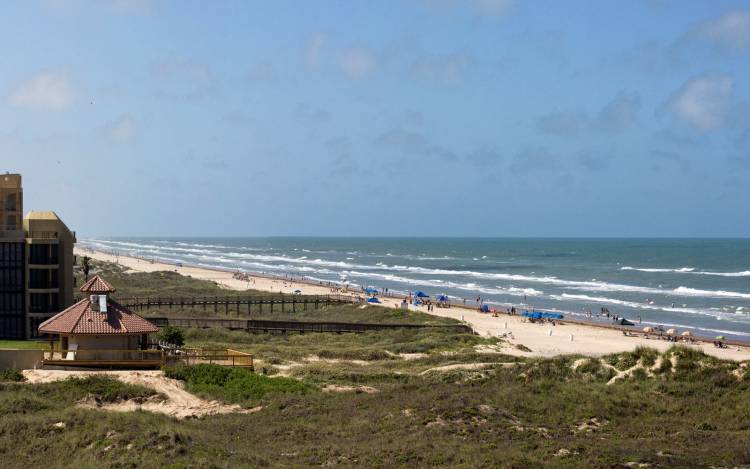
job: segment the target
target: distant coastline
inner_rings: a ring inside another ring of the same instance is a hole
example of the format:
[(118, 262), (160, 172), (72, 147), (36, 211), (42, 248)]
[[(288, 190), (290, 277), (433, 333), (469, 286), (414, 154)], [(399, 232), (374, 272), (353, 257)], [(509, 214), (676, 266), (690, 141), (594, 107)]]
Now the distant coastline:
[(685, 329), (709, 337), (722, 335), (742, 340), (750, 339), (750, 292), (746, 281), (750, 276), (750, 241), (738, 242), (723, 240), (635, 240), (616, 242), (609, 239), (556, 241), (513, 239), (340, 238), (187, 238), (161, 239), (141, 238), (85, 239), (79, 244), (97, 249), (156, 259), (168, 263), (181, 263), (224, 270), (260, 273), (270, 276), (294, 275), (311, 281), (383, 288), (401, 296), (417, 290), (447, 295), (457, 302), (473, 305), (476, 298), (499, 310), (513, 306), (561, 312), (580, 320), (595, 319), (604, 307), (621, 317), (646, 325)]
[[(646, 339), (639, 328), (622, 328), (613, 325), (572, 320), (560, 321), (557, 326), (528, 323), (518, 316), (511, 316), (501, 313), (496, 316), (459, 305), (444, 309), (437, 308), (431, 313), (467, 321), (481, 335), (507, 335), (510, 344), (521, 344), (532, 351), (528, 353), (512, 348), (503, 352), (525, 356), (552, 356), (571, 353), (591, 356), (630, 350), (638, 346), (646, 346), (665, 350), (673, 343), (656, 339), (656, 334), (646, 334), (652, 338)], [(215, 281), (229, 288), (242, 290), (247, 288), (274, 292), (279, 291), (291, 293), (298, 289), (310, 294), (327, 294), (335, 292), (327, 285), (322, 285), (315, 281), (268, 275), (252, 274), (245, 280), (238, 280), (231, 269), (211, 268), (186, 264), (170, 264), (149, 259), (124, 255), (114, 252), (105, 252), (88, 248), (76, 248), (77, 256), (87, 255), (95, 259), (117, 263), (135, 271), (152, 271), (169, 270), (202, 279)], [(721, 358), (740, 360), (750, 359), (750, 343), (733, 340), (727, 341), (731, 348), (716, 349), (708, 337), (695, 337), (692, 346)], [(383, 306), (400, 307), (402, 296), (386, 296), (382, 298)], [(350, 290), (347, 294), (364, 299), (365, 295), (361, 291)], [(412, 307), (427, 313), (425, 307)], [(628, 331), (629, 336), (624, 336), (623, 331)]]

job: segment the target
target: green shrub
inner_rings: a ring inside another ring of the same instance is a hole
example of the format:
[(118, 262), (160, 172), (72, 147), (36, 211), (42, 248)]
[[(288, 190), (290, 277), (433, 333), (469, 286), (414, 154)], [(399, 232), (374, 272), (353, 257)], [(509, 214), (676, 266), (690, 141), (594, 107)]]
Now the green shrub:
[(158, 337), (159, 341), (165, 342), (172, 345), (179, 347), (185, 344), (183, 331), (181, 329), (174, 326), (166, 326), (159, 330), (157, 338)]
[(669, 373), (672, 369), (672, 363), (668, 355), (665, 354), (662, 358), (660, 365), (655, 371), (660, 374)]
[(257, 374), (241, 368), (231, 368), (210, 364), (200, 364), (191, 366), (169, 367), (164, 368), (164, 373), (168, 377), (185, 381), (188, 390), (208, 398), (221, 400), (227, 402), (249, 405), (269, 395), (287, 393), (303, 393), (309, 390), (309, 386), (294, 379), (277, 377), (273, 378)]
[(104, 402), (116, 402), (122, 400), (137, 398), (145, 398), (158, 394), (154, 390), (138, 385), (127, 384), (115, 379), (100, 375), (94, 375), (81, 378), (77, 377), (70, 377), (60, 383), (62, 390), (81, 397), (90, 396)]
[(654, 365), (657, 358), (659, 354), (658, 351), (650, 347), (638, 346), (633, 353), (641, 362), (643, 366), (650, 367)]
[(34, 396), (9, 396), (8, 398), (0, 400), (0, 415), (13, 414), (24, 414), (37, 412), (45, 409), (48, 407), (44, 401)]
[(325, 359), (361, 360), (365, 361), (388, 360), (394, 358), (383, 350), (365, 349), (356, 349), (354, 350), (343, 350), (339, 351), (327, 350), (322, 350), (318, 352), (318, 357)]
[(0, 381), (21, 382), (25, 381), (26, 379), (20, 370), (13, 368), (9, 368), (0, 372)]
[(636, 365), (638, 361), (638, 357), (633, 353), (626, 352), (620, 355), (618, 360), (615, 366), (619, 371), (624, 371)]

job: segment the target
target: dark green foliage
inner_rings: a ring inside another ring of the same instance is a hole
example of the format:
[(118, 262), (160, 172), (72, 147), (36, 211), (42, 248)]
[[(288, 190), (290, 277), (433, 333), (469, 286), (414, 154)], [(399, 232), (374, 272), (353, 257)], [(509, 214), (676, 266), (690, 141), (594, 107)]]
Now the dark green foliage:
[(149, 397), (157, 394), (155, 391), (138, 385), (127, 384), (115, 379), (102, 375), (95, 375), (81, 378), (76, 377), (72, 377), (58, 383), (52, 383), (51, 387), (59, 392), (72, 396), (91, 397), (102, 402), (115, 402), (128, 399)]
[(607, 382), (615, 375), (615, 371), (608, 367), (603, 366), (601, 362), (597, 359), (590, 359), (583, 363), (576, 369), (576, 373), (592, 381), (600, 381)]
[(217, 399), (227, 402), (245, 405), (255, 404), (261, 399), (269, 395), (296, 393), (303, 393), (309, 390), (309, 386), (297, 380), (286, 378), (272, 378), (254, 373), (244, 369), (223, 367), (209, 364), (201, 364), (191, 366), (169, 367), (164, 369), (165, 375), (172, 378), (185, 381), (188, 389), (192, 392), (211, 399)]
[(21, 382), (26, 380), (21, 371), (15, 368), (9, 368), (4, 370), (0, 371), (0, 382)]
[(159, 341), (165, 342), (172, 345), (179, 347), (183, 346), (185, 342), (183, 330), (179, 328), (174, 326), (167, 326), (160, 329), (157, 335)]

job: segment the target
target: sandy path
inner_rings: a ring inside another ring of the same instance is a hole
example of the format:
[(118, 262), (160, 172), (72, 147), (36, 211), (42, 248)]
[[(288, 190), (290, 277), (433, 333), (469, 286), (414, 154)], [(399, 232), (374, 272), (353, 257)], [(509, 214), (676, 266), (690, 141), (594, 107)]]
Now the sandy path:
[(95, 375), (106, 375), (117, 379), (125, 383), (140, 385), (154, 390), (166, 396), (166, 400), (156, 399), (151, 399), (144, 402), (127, 401), (116, 403), (97, 404), (90, 402), (80, 403), (81, 407), (124, 412), (142, 410), (157, 413), (162, 413), (180, 419), (209, 415), (229, 413), (252, 413), (261, 408), (245, 409), (237, 405), (230, 405), (215, 401), (208, 401), (200, 398), (186, 391), (182, 382), (165, 377), (161, 371), (74, 371), (52, 370), (24, 370), (23, 373), (29, 384), (46, 383), (62, 380), (75, 376), (80, 377)]
[[(564, 354), (580, 354), (590, 356), (597, 356), (633, 350), (638, 346), (646, 346), (662, 351), (672, 346), (671, 342), (640, 337), (626, 337), (618, 330), (572, 323), (568, 323), (555, 326), (535, 324), (523, 322), (521, 317), (502, 315), (495, 317), (467, 308), (455, 306), (447, 309), (435, 308), (430, 314), (466, 321), (478, 334), (495, 336), (512, 332), (513, 338), (507, 340), (502, 351), (511, 355), (548, 357)], [(136, 272), (172, 271), (195, 278), (214, 281), (230, 289), (242, 290), (251, 289), (272, 292), (291, 293), (299, 288), (305, 294), (331, 294), (330, 288), (302, 282), (268, 278), (260, 276), (251, 276), (249, 282), (234, 279), (231, 272), (192, 267), (181, 267), (124, 256), (117, 256), (97, 251), (93, 252), (76, 248), (76, 255), (81, 256), (85, 255), (101, 261), (115, 262)], [(711, 343), (697, 343), (690, 346), (719, 358), (740, 361), (750, 360), (750, 347), (715, 348)], [(401, 298), (382, 298), (382, 306), (399, 307)], [(524, 352), (514, 347), (517, 343), (529, 348), (532, 352)], [(412, 309), (427, 313), (426, 307), (409, 306)]]

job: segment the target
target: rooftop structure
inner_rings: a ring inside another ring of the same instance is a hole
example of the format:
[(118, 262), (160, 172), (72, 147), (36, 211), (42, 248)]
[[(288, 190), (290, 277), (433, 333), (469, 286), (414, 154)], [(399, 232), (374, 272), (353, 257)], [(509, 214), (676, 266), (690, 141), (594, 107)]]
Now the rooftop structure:
[(40, 324), (38, 329), (39, 333), (57, 337), (59, 346), (55, 348), (54, 339), (50, 340), (50, 359), (44, 362), (48, 364), (83, 365), (110, 364), (130, 365), (139, 364), (149, 366), (158, 365), (162, 358), (158, 351), (148, 350), (148, 334), (159, 331), (155, 325), (121, 305), (109, 296), (115, 289), (97, 274), (81, 287), (81, 291), (88, 294), (84, 299)]

